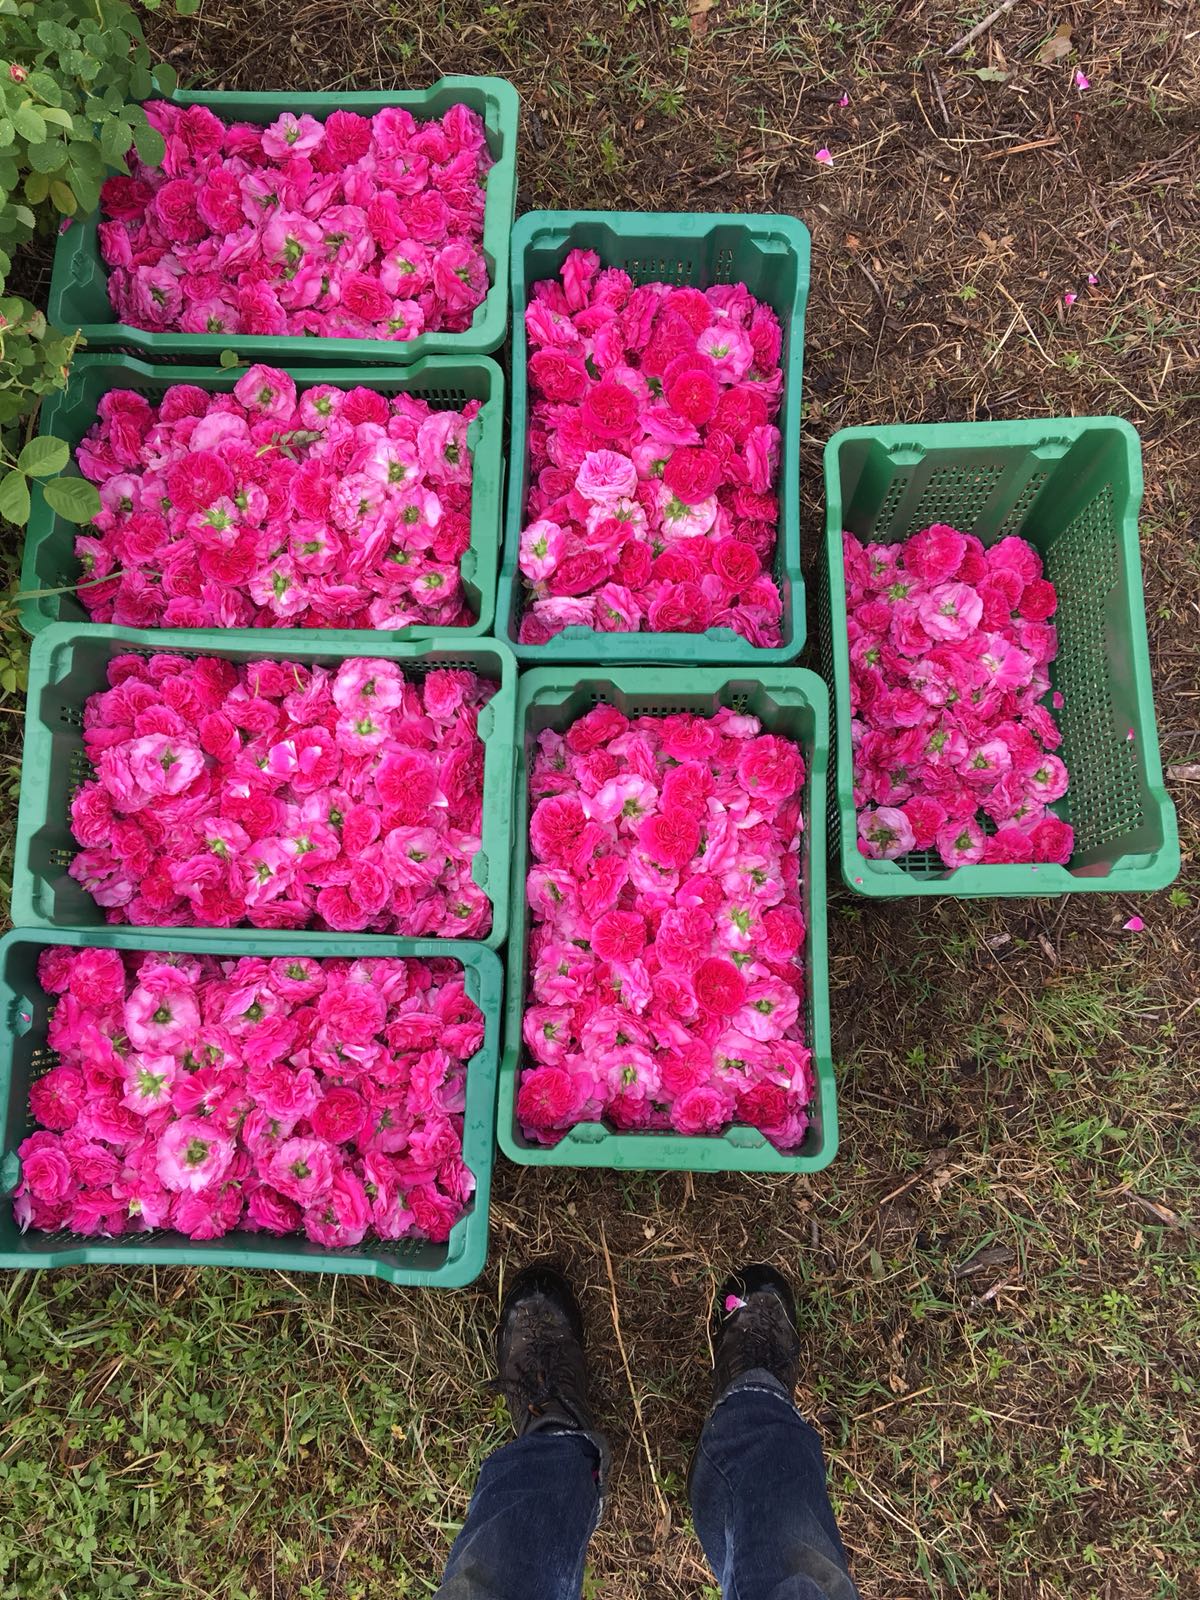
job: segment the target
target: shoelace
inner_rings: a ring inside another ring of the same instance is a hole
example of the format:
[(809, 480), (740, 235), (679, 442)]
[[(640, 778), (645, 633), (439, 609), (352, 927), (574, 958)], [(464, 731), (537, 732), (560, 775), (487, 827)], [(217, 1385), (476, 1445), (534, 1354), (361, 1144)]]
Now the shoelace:
[(783, 1308), (775, 1298), (765, 1296), (752, 1297), (738, 1310), (731, 1314), (730, 1321), (735, 1317), (740, 1317), (739, 1332), (746, 1371), (759, 1366), (774, 1373), (781, 1369), (786, 1369), (793, 1355), (793, 1341), (784, 1333), (780, 1318), (787, 1320)]

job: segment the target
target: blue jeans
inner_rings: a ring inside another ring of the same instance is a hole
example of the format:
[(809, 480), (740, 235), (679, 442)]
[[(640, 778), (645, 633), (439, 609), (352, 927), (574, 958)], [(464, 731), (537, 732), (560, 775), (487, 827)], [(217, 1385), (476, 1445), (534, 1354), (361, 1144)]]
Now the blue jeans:
[[(858, 1600), (829, 1501), (820, 1439), (796, 1411), (782, 1386), (766, 1372), (750, 1372), (732, 1384), (707, 1418), (691, 1475), (690, 1490), (695, 1529), (726, 1600)], [(465, 1522), (451, 1552), (437, 1600), (580, 1600), (587, 1543), (599, 1519), (603, 1494), (602, 1471), (608, 1454), (602, 1440), (586, 1433), (558, 1429), (531, 1433), (495, 1451), (485, 1462)]]

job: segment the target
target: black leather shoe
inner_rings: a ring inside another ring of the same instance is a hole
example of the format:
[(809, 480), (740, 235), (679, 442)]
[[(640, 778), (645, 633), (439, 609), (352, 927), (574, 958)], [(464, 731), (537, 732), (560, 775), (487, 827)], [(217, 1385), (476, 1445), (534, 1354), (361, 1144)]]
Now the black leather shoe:
[(567, 1278), (549, 1266), (534, 1266), (519, 1272), (502, 1304), (496, 1335), (497, 1387), (504, 1394), (517, 1436), (551, 1427), (595, 1430), (587, 1395), (587, 1367), (583, 1346), (583, 1321), (577, 1301)]
[(798, 1380), (800, 1342), (796, 1331), (796, 1311), (794, 1295), (785, 1277), (768, 1264), (745, 1265), (731, 1274), (719, 1291), (712, 1313), (711, 1334), (714, 1355), (713, 1398), (714, 1405), (736, 1379), (753, 1370), (765, 1370), (778, 1380), (791, 1396)]

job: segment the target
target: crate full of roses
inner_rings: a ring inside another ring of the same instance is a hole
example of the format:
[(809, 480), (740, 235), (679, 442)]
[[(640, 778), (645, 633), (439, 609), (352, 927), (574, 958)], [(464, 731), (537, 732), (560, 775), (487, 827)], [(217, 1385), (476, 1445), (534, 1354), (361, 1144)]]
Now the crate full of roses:
[(809, 277), (809, 235), (803, 224), (789, 216), (545, 212), (519, 218), (513, 244), (512, 450), (504, 551), (498, 596), (497, 631), (525, 662), (779, 663), (794, 660), (804, 644), (804, 590), (800, 571), (799, 454), (803, 327)]
[(405, 361), (436, 353), (485, 353), (501, 345), (507, 329), (509, 240), (514, 215), (518, 96), (500, 77), (444, 77), (424, 91), (325, 93), (182, 92), (145, 104), (153, 139), (164, 151), (158, 165), (145, 165), (133, 149), (102, 185), (99, 209), (59, 235), (47, 314), (58, 327), (81, 328), (89, 347), (215, 360), (229, 346), (246, 358), (281, 362), (317, 359), (348, 362)]
[(509, 970), (498, 1126), (500, 1146), (517, 1163), (657, 1170), (799, 1172), (820, 1170), (837, 1152), (837, 1120), (829, 1035), (825, 902), (826, 691), (820, 679), (805, 670), (562, 668), (533, 669), (520, 682)]
[(115, 923), (175, 930), (185, 942), (200, 930), (223, 929), (229, 948), (301, 950), (334, 934), (477, 940), (498, 947), (506, 930), (516, 665), (502, 644), (441, 634), (421, 645), (375, 641), (369, 654), (309, 638), (273, 650), (260, 631), (154, 633), (106, 626), (54, 624), (34, 639), (13, 878), (13, 918), (18, 927), (93, 928)]
[(241, 945), (236, 951), (224, 932), (195, 941), (122, 929), (48, 933), (21, 929), (0, 940), (0, 999), (6, 1024), (0, 1044), (0, 1268), (93, 1264), (218, 1266), (374, 1276), (399, 1285), (458, 1288), (476, 1278), (486, 1259), (502, 973), (498, 956), (475, 943), (331, 939), (304, 949)]
[(90, 524), (78, 528), (52, 509), (36, 485), (23, 562), (22, 622), (30, 634), (58, 622), (101, 622), (134, 627), (322, 629), (344, 643), (354, 632), (418, 641), (449, 627), (469, 636), (490, 632), (494, 614), (503, 478), (504, 393), (501, 372), (488, 358), (427, 357), (403, 367), (153, 366), (126, 355), (78, 357), (65, 389), (49, 399), (42, 420), (42, 430), (70, 442), (76, 470), (98, 487), (102, 509)]
[(1142, 490), (1140, 441), (1129, 423), (1111, 417), (849, 429), (834, 435), (826, 449), (827, 557), (822, 608), (822, 660), (835, 690), (837, 777), (833, 835), (843, 877), (853, 891), (868, 895), (1010, 896), (1159, 889), (1178, 875), (1180, 856), (1175, 812), (1163, 786), (1147, 644), (1137, 520)]

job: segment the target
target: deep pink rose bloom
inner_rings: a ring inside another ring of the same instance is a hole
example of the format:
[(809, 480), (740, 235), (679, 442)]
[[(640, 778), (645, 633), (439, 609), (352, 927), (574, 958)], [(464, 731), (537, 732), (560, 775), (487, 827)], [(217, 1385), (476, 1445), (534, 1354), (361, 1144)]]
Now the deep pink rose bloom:
[(1073, 850), (1074, 836), (1072, 827), (1053, 815), (1047, 815), (1032, 829), (1033, 860), (1061, 865), (1068, 865)]
[(955, 529), (945, 524), (934, 524), (909, 538), (904, 547), (903, 560), (908, 571), (929, 584), (941, 584), (956, 576), (966, 551), (966, 538)]
[(571, 1125), (576, 1113), (576, 1092), (569, 1072), (555, 1067), (541, 1067), (523, 1073), (517, 1099), (517, 1114), (523, 1125), (536, 1130), (551, 1130), (567, 1128)]
[(16, 1150), (21, 1162), (21, 1188), (43, 1203), (52, 1204), (65, 1200), (70, 1194), (77, 1180), (70, 1160), (57, 1136), (49, 1132), (37, 1132), (22, 1141)]

